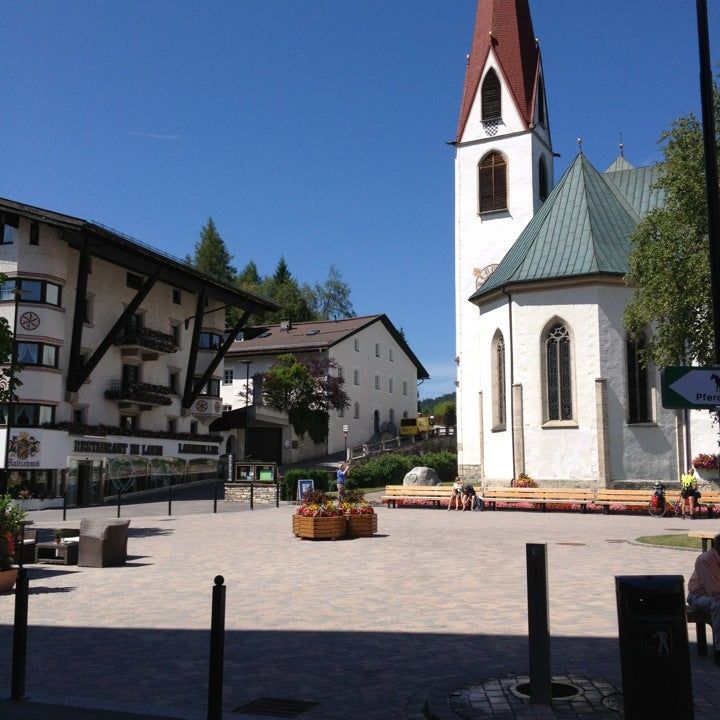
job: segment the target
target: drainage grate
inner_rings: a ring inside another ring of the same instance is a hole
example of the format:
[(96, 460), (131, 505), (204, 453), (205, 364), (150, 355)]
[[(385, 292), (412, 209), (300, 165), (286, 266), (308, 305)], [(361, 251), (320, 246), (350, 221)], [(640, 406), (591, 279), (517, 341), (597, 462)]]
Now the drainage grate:
[(586, 543), (574, 542), (557, 542), (556, 545), (569, 546), (586, 546)]
[(316, 702), (274, 698), (259, 698), (243, 706), (234, 709), (231, 712), (283, 718), (293, 718), (318, 705)]

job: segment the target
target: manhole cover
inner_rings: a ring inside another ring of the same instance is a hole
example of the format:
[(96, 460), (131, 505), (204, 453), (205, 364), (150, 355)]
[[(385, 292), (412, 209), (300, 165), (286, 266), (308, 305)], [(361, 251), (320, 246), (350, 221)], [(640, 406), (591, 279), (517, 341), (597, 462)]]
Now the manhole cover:
[[(571, 699), (578, 695), (580, 692), (579, 688), (569, 684), (555, 682), (551, 682), (551, 699)], [(517, 684), (513, 690), (520, 696), (528, 698), (530, 697), (530, 682)]]
[(602, 699), (603, 705), (610, 709), (620, 713), (624, 712), (623, 711), (623, 697), (621, 693), (617, 693), (608, 696)]
[(571, 546), (586, 546), (586, 543), (574, 542), (557, 542), (556, 545)]
[(317, 702), (303, 701), (287, 699), (271, 698), (259, 698), (243, 706), (234, 709), (232, 712), (284, 718), (291, 718), (296, 717), (318, 704)]

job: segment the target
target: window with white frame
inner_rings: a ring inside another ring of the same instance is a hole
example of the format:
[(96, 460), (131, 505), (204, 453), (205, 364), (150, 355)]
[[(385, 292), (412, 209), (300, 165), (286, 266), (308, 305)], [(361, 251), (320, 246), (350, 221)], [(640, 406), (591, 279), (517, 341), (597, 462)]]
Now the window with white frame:
[(388, 351), (388, 358), (390, 362), (393, 362), (394, 360), (393, 352), (393, 348), (389, 346)]
[(628, 400), (628, 424), (652, 422), (652, 412), (650, 397), (647, 368), (643, 360), (642, 355), (645, 345), (645, 338), (642, 334), (639, 338), (626, 337), (626, 346), (627, 378)]
[(354, 351), (359, 351), (359, 342), (358, 338), (355, 338), (354, 341)]
[(379, 343), (375, 343), (375, 357), (380, 357), (380, 345)]
[(227, 370), (224, 370), (223, 380), (223, 384), (225, 385), (229, 385), (233, 383), (234, 370), (230, 369), (225, 369)]
[(353, 415), (354, 419), (359, 419), (360, 417), (360, 411), (359, 402), (355, 401), (354, 403), (353, 410)]
[(379, 374), (375, 374), (374, 379), (374, 386), (375, 390), (380, 390), (381, 388), (381, 379)]
[(573, 419), (572, 377), (571, 358), (571, 345), (569, 332), (564, 322), (554, 322), (547, 329), (543, 338), (544, 359), (545, 421), (569, 421)]
[(394, 380), (391, 376), (388, 379), (388, 392), (392, 394), (394, 391)]
[(506, 429), (506, 385), (505, 362), (505, 349), (504, 338), (499, 329), (494, 335), (491, 346), (492, 393), (493, 430), (497, 431)]
[(354, 369), (353, 370), (353, 384), (357, 386), (361, 385), (360, 384), (360, 370), (356, 368)]
[(408, 381), (405, 379), (403, 379), (402, 384), (402, 395), (407, 397), (408, 393)]

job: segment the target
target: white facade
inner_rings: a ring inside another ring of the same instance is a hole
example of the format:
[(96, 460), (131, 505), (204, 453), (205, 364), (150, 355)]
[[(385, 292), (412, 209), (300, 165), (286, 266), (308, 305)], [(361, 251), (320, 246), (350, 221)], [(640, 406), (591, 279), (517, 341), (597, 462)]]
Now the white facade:
[[(305, 357), (311, 352), (322, 352), (338, 364), (338, 370), (344, 379), (344, 387), (351, 404), (342, 414), (331, 410), (327, 445), (315, 446), (308, 437), (298, 437), (280, 413), (277, 420), (282, 426), (282, 462), (287, 463), (344, 451), (345, 447), (352, 447), (369, 442), (376, 433), (376, 429), (386, 423), (399, 427), (400, 419), (417, 415), (418, 399), (417, 390), (418, 368), (379, 316), (376, 320), (369, 322), (355, 319), (344, 321), (358, 326), (326, 346), (311, 351), (299, 347), (295, 350), (292, 342), (272, 353), (253, 353), (252, 341), (235, 343), (225, 358), (225, 369), (231, 373), (221, 387), (222, 404), (233, 409), (246, 407), (246, 397), (256, 418), (262, 419), (270, 410), (262, 405), (262, 398), (253, 392), (253, 376), (264, 374), (282, 352), (293, 352), (300, 358)], [(336, 324), (331, 321), (299, 323), (296, 327), (306, 333), (307, 329)], [(243, 457), (245, 450), (244, 430), (238, 429), (236, 450), (239, 457)], [(249, 373), (250, 389), (246, 394), (246, 378)], [(347, 439), (343, 430), (344, 426), (348, 428)], [(282, 343), (282, 330), (277, 341)]]
[[(553, 160), (548, 121), (543, 126), (537, 122), (528, 128), (516, 105), (494, 51), (490, 50), (480, 81), (480, 86), (490, 70), (494, 71), (500, 80), (502, 117), (498, 123), (486, 124), (481, 121), (481, 91), (477, 92), (460, 139), (456, 144), (455, 175), (455, 280), (457, 371), (458, 452), (460, 465), (481, 468), (482, 458), (479, 400), (481, 388), (481, 368), (477, 361), (480, 326), (478, 309), (467, 301), (502, 259), (542, 203), (539, 192), (538, 172), (540, 157), (544, 158), (547, 174), (548, 191), (553, 186)], [(488, 212), (479, 212), (479, 163), (491, 151), (500, 152), (507, 162), (507, 209)], [(542, 72), (537, 75), (536, 89), (542, 84)], [(534, 114), (537, 121), (538, 107)]]
[[(10, 487), (20, 482), (45, 487), (44, 492), (64, 492), (77, 478), (78, 468), (86, 463), (95, 488), (92, 500), (98, 500), (97, 487), (114, 459), (131, 456), (157, 458), (202, 459), (215, 463), (222, 452), (219, 436), (209, 435), (209, 424), (223, 413), (219, 390), (223, 369), (222, 361), (213, 372), (209, 383), (200, 392), (187, 393), (186, 378), (191, 371), (195, 382), (216, 356), (224, 334), (224, 312), (218, 310), (232, 293), (204, 280), (187, 267), (78, 219), (7, 202), (0, 209), (0, 270), (6, 279), (0, 302), (0, 314), (16, 332), (17, 358), (23, 365), (17, 376), (21, 382), (13, 407), (9, 432), (1, 432), (0, 466), (11, 469)], [(93, 357), (129, 305), (135, 301), (153, 263), (159, 276), (122, 328), (121, 335), (110, 342), (94, 368), (77, 388), (72, 386), (74, 374)], [(199, 303), (195, 285), (207, 288), (202, 321), (197, 328), (198, 350), (191, 352)], [(88, 236), (87, 275), (78, 245), (82, 245), (83, 232)], [(79, 306), (78, 293), (86, 282), (86, 308)], [(72, 363), (73, 337), (79, 353), (78, 362)], [(84, 322), (75, 324), (74, 317), (85, 309)], [(7, 430), (7, 407), (2, 412), (3, 424)], [(8, 433), (11, 443), (5, 453)]]

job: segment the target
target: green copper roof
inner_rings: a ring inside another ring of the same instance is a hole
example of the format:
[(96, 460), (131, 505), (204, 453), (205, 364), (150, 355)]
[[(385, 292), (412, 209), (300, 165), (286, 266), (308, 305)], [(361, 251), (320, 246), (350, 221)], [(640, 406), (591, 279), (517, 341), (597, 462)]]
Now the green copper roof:
[(470, 299), (474, 301), (510, 283), (519, 283), (606, 273), (618, 276), (626, 274), (629, 251), (629, 238), (641, 216), (657, 202), (657, 194), (649, 190), (655, 175), (650, 168), (634, 169), (626, 163), (627, 168), (603, 174), (598, 173), (584, 155), (579, 153), (558, 184), (489, 278)]

